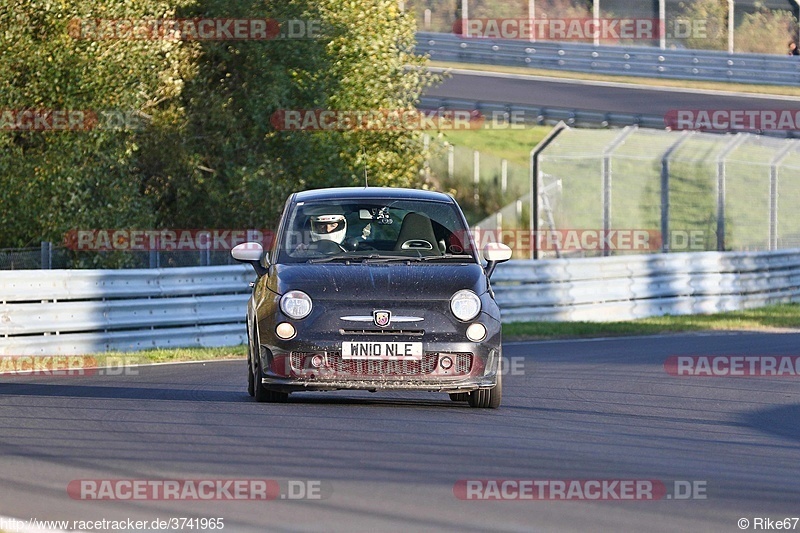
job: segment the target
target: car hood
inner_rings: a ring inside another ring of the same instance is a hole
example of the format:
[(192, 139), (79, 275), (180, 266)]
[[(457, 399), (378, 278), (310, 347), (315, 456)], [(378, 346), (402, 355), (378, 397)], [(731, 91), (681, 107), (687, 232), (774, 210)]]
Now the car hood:
[(292, 290), (300, 290), (317, 299), (402, 299), (435, 300), (448, 299), (459, 289), (470, 289), (480, 295), (487, 290), (485, 274), (482, 267), (477, 264), (444, 263), (432, 264), (419, 263), (405, 264), (321, 264), (275, 265), (268, 282), (269, 289), (279, 294)]

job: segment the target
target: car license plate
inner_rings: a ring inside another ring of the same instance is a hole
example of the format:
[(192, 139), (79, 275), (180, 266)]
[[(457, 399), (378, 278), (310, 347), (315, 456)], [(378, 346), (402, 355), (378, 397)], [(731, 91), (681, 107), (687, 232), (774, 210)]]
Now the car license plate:
[(422, 342), (343, 342), (342, 351), (342, 359), (353, 359), (368, 360), (372, 359), (383, 360), (421, 360), (423, 351)]

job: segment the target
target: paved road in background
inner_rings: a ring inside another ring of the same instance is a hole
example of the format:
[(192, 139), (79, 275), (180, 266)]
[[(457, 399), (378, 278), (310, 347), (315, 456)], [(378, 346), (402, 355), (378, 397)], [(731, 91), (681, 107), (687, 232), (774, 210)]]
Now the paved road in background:
[[(715, 334), (581, 341), (507, 343), (504, 354), (514, 374), (506, 374), (504, 405), (498, 410), (476, 410), (448, 400), (444, 394), (343, 392), (294, 394), (287, 404), (257, 404), (245, 393), (245, 362), (236, 361), (142, 367), (135, 376), (0, 378), (0, 515), (27, 518), (74, 520), (224, 517), (225, 531), (414, 530), (487, 531), (736, 531), (739, 518), (799, 516), (800, 505), (800, 383), (797, 378), (676, 378), (665, 373), (664, 360), (671, 355), (798, 355), (800, 334)], [(81, 479), (208, 479), (320, 480), (327, 499), (296, 501), (84, 501), (67, 496), (69, 481)], [(687, 501), (461, 501), (454, 496), (454, 483), (472, 479), (626, 479), (662, 481), (671, 492), (676, 480), (704, 483), (707, 498)]]
[(776, 96), (754, 96), (711, 94), (692, 90), (690, 81), (686, 81), (686, 89), (655, 88), (583, 81), (566, 81), (562, 79), (485, 73), (457, 70), (441, 86), (427, 90), (426, 95), (447, 98), (475, 101), (498, 102), (545, 107), (552, 107), (604, 112), (662, 116), (671, 110), (800, 110), (800, 99)]

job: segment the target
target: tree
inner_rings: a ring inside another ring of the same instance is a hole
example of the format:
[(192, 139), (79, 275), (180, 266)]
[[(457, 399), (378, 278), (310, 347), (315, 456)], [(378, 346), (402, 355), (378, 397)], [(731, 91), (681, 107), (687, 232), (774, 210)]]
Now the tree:
[[(69, 229), (103, 227), (146, 226), (152, 223), (152, 210), (136, 170), (140, 133), (116, 123), (116, 119), (146, 115), (158, 120), (159, 102), (172, 100), (181, 90), (181, 70), (191, 56), (191, 48), (181, 42), (133, 41), (85, 38), (74, 32), (74, 20), (101, 14), (104, 19), (139, 17), (153, 13), (170, 16), (177, 1), (146, 0), (109, 6), (102, 0), (66, 0), (57, 3), (25, 0), (4, 0), (0, 15), (5, 40), (0, 47), (0, 110), (4, 111), (0, 142), (0, 224), (5, 230), (0, 236), (0, 246), (27, 246), (43, 240), (59, 241)], [(44, 115), (50, 112), (83, 113), (82, 127), (27, 130), (23, 118), (33, 113)]]
[(728, 5), (727, 0), (695, 0), (691, 2), (681, 2), (683, 16), (690, 21), (705, 21), (705, 34), (693, 34), (684, 40), (685, 46), (692, 49), (728, 50)]
[(736, 30), (735, 37), (736, 51), (767, 54), (786, 54), (788, 43), (796, 38), (797, 32), (797, 25), (794, 17), (790, 11), (784, 10), (770, 10), (761, 6), (757, 11), (744, 15), (742, 22)]
[[(424, 87), (435, 79), (424, 70), (425, 59), (413, 55), (415, 27), (413, 17), (400, 13), (395, 0), (290, 0), (268, 4), (258, 0), (146, 0), (112, 3), (101, 0), (66, 0), (59, 2), (0, 0), (0, 19), (7, 41), (0, 49), (0, 110), (42, 109), (99, 111), (112, 109), (137, 118), (143, 128), (116, 130), (98, 127), (85, 131), (0, 131), (0, 222), (6, 230), (0, 238), (0, 246), (28, 246), (42, 239), (58, 241), (69, 229), (108, 228), (227, 228), (268, 227), (275, 222), (287, 193), (311, 187), (360, 184), (366, 167), (373, 185), (421, 186), (420, 171), (424, 157), (420, 132), (410, 130), (302, 132), (277, 131), (269, 121), (277, 111), (288, 109), (335, 109), (342, 110), (413, 109)], [(210, 41), (167, 39), (106, 39), (75, 32), (76, 18), (91, 25), (91, 19), (154, 18), (268, 18), (318, 23), (314, 34), (304, 38), (261, 41)]]

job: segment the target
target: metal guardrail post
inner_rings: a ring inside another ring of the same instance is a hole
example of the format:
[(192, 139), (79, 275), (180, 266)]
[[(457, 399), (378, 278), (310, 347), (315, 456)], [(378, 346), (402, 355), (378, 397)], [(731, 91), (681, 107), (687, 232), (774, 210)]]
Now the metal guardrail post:
[(529, 226), (531, 234), (531, 259), (535, 260), (538, 259), (538, 225), (539, 177), (539, 155), (565, 130), (570, 128), (565, 122), (561, 121), (549, 133), (531, 152), (530, 157), (530, 177), (531, 184), (530, 207), (530, 219)]
[[(637, 127), (635, 126), (629, 126), (624, 128), (620, 133), (604, 151), (602, 163), (602, 197), (603, 225), (604, 235), (607, 235), (611, 226), (611, 207), (612, 199), (611, 194), (612, 170), (611, 157), (613, 153)], [(607, 240), (603, 239), (603, 256), (608, 256), (610, 253)]]
[(727, 156), (747, 139), (749, 135), (739, 133), (726, 145), (720, 153), (717, 159), (717, 251), (725, 251), (726, 233), (726, 210), (725, 212), (727, 183), (726, 162)]
[(669, 200), (669, 171), (670, 158), (674, 151), (694, 133), (687, 130), (682, 133), (681, 137), (668, 148), (664, 153), (662, 157), (661, 184), (661, 226), (662, 248), (662, 253), (668, 253), (670, 246), (669, 221), (669, 213), (670, 209)]

